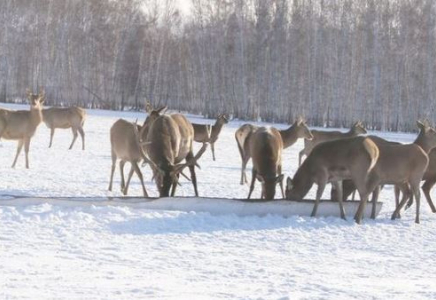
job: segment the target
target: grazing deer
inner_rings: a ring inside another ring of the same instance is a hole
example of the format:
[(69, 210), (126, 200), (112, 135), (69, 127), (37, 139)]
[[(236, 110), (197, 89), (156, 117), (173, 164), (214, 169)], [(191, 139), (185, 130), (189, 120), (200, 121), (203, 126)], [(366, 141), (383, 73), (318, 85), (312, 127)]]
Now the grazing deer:
[(18, 140), (18, 144), (15, 158), (11, 168), (15, 167), (18, 157), (24, 144), (25, 153), (26, 168), (29, 168), (28, 154), (31, 140), (38, 126), (42, 120), (42, 115), (41, 111), (43, 103), (45, 99), (45, 94), (42, 88), (39, 94), (33, 94), (27, 89), (27, 96), (30, 101), (30, 111), (20, 111), (0, 110), (0, 138), (12, 140)]
[(69, 148), (71, 150), (78, 136), (78, 133), (80, 133), (82, 141), (82, 150), (85, 150), (85, 134), (83, 128), (86, 116), (86, 111), (79, 107), (60, 108), (56, 107), (46, 109), (42, 110), (43, 120), (46, 125), (51, 131), (50, 139), (49, 148), (52, 146), (53, 138), (56, 128), (66, 129), (71, 128), (73, 135), (73, 139)]
[(339, 193), (338, 200), (341, 216), (345, 220), (345, 213), (342, 201), (342, 181), (345, 179), (352, 179), (356, 186), (362, 199), (355, 217), (357, 223), (361, 222), (360, 212), (363, 213), (368, 196), (374, 184), (370, 174), (378, 159), (379, 155), (379, 151), (375, 143), (368, 138), (364, 137), (349, 138), (330, 141), (317, 145), (312, 151), (297, 171), (293, 179), (287, 177), (286, 195), (286, 199), (295, 200), (300, 200), (308, 193), (315, 182), (318, 186), (315, 203), (312, 213), (312, 217), (316, 216), (318, 205), (324, 190), (327, 183), (330, 182), (335, 186)]
[(262, 127), (255, 131), (249, 141), (249, 147), (253, 160), (252, 178), (248, 198), (249, 200), (253, 190), (256, 179), (260, 181), (262, 185), (262, 199), (264, 198), (270, 200), (274, 199), (276, 184), (280, 183), (282, 193), (282, 197), (284, 197), (283, 183), (282, 166), (281, 159), (283, 144), (281, 136), (278, 130), (274, 128), (268, 128)]
[(348, 132), (330, 131), (326, 131), (312, 130), (311, 132), (314, 138), (310, 139), (304, 139), (304, 149), (299, 152), (299, 165), (301, 165), (302, 158), (304, 155), (308, 156), (314, 147), (320, 143), (333, 140), (353, 137), (357, 136), (361, 134), (366, 134), (367, 132), (360, 121), (354, 123)]
[[(214, 125), (213, 124), (210, 130), (210, 125), (198, 124), (193, 123), (194, 133), (194, 141), (202, 143), (209, 142), (211, 146), (211, 149), (214, 162), (215, 160), (215, 150), (214, 145), (217, 140), (222, 129), (224, 125), (228, 123), (228, 118), (224, 114), (220, 114), (217, 119)], [(209, 140), (206, 136), (210, 136)]]
[[(246, 166), (251, 156), (250, 150), (248, 146), (249, 145), (249, 141), (254, 132), (260, 128), (254, 125), (248, 124), (243, 124), (235, 133), (235, 137), (241, 157), (242, 161), (241, 177), (240, 184), (248, 183), (247, 177), (245, 172)], [(283, 148), (285, 149), (289, 147), (295, 143), (298, 138), (311, 139), (313, 138), (311, 132), (304, 121), (300, 118), (292, 124), (288, 129), (284, 130), (279, 130), (283, 143)]]
[[(113, 178), (117, 159), (121, 159), (119, 165), (121, 176), (121, 190), (124, 195), (127, 195), (130, 181), (134, 171), (136, 173), (140, 180), (142, 186), (144, 197), (148, 197), (148, 195), (143, 180), (143, 176), (138, 164), (142, 160), (149, 162), (140, 144), (140, 138), (139, 134), (140, 126), (122, 119), (118, 119), (112, 126), (110, 130), (111, 153), (112, 163), (109, 187), (108, 190), (112, 191)], [(128, 178), (127, 183), (125, 183), (124, 174), (124, 166), (126, 162), (131, 162), (131, 169)]]
[[(197, 165), (197, 161), (205, 151), (208, 143), (204, 143), (202, 147), (194, 157), (193, 152), (193, 146), (194, 130), (191, 124), (183, 114), (162, 115), (157, 111), (151, 111), (145, 123), (149, 125), (146, 141), (149, 143), (146, 146), (147, 152), (151, 160), (154, 164), (154, 175), (159, 192), (160, 197), (168, 197), (171, 188), (171, 196), (175, 196), (176, 187), (178, 183), (178, 178), (184, 168), (189, 167), (192, 182), (194, 187), (195, 195), (198, 196), (197, 182), (195, 171), (195, 165)], [(145, 132), (140, 132), (143, 138)], [(185, 159), (187, 163), (180, 163)]]

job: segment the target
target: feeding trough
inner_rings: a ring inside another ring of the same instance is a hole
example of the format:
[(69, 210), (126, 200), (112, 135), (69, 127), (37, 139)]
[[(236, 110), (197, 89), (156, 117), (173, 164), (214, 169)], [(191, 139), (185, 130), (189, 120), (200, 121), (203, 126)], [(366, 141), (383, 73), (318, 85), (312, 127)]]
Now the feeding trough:
[[(252, 216), (279, 215), (285, 217), (296, 216), (310, 216), (315, 201), (310, 199), (297, 201), (286, 200), (232, 199), (209, 197), (184, 197), (162, 198), (122, 197), (50, 197), (4, 196), (0, 196), (0, 205), (30, 205), (34, 204), (47, 203), (55, 205), (74, 206), (80, 205), (107, 206), (127, 206), (153, 210), (181, 211), (186, 212), (207, 212), (213, 215), (217, 215), (234, 214), (240, 216)], [(317, 216), (322, 217), (340, 217), (339, 207), (338, 203), (330, 200), (321, 200), (318, 209)], [(353, 217), (358, 208), (360, 201), (343, 201), (344, 207), (347, 217)], [(371, 213), (372, 203), (368, 203), (365, 208), (364, 217), (369, 218)], [(382, 202), (378, 202), (376, 208), (376, 217), (382, 208)]]

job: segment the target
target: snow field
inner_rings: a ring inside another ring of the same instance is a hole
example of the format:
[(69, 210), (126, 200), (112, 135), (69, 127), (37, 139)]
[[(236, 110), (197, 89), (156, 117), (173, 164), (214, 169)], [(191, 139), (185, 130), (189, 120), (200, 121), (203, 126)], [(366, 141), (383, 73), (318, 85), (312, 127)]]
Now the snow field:
[[(386, 187), (380, 195), (385, 206), (376, 221), (366, 219), (360, 227), (350, 219), (346, 221), (336, 218), (283, 217), (271, 215), (263, 217), (239, 217), (235, 215), (215, 216), (207, 213), (155, 211), (129, 206), (89, 206), (78, 202), (76, 207), (52, 203), (29, 204), (19, 200), (13, 205), (0, 204), (0, 299), (133, 299), (356, 299), (436, 299), (436, 264), (434, 258), (436, 251), (436, 216), (431, 213), (425, 200), (421, 201), (421, 225), (414, 224), (414, 207), (402, 214), (403, 219), (393, 222), (389, 220), (394, 206), (392, 187)], [(143, 122), (144, 113), (89, 111), (85, 127), (87, 149), (82, 152), (79, 138), (73, 150), (67, 150), (72, 138), (70, 130), (56, 130), (53, 147), (48, 150), (49, 130), (42, 123), (30, 145), (30, 170), (24, 169), (24, 155), (20, 156), (16, 169), (10, 169), (15, 153), (16, 141), (0, 141), (0, 194), (55, 197), (70, 196), (120, 196), (118, 166), (115, 175), (114, 192), (107, 192), (111, 161), (110, 157), (109, 128), (120, 117), (133, 121)], [(230, 121), (224, 128), (216, 145), (217, 162), (212, 161), (209, 149), (199, 161), (202, 169), (197, 171), (200, 196), (231, 198), (245, 198), (249, 187), (239, 185), (241, 162), (234, 138), (234, 131), (243, 123)], [(284, 151), (283, 170), (286, 175), (293, 175), (297, 169), (298, 153), (304, 144), (299, 140), (295, 145)], [(155, 184), (151, 180), (150, 169), (142, 167), (149, 195), (157, 196)], [(194, 192), (191, 183), (182, 178), (182, 186), (177, 188), (177, 195), (193, 196)], [(382, 133), (383, 137), (404, 142), (413, 141), (415, 135)], [(134, 175), (128, 195), (142, 196), (139, 180)], [(214, 122), (194, 117), (189, 118), (196, 122)], [(253, 197), (258, 197), (260, 190), (258, 182)], [(12, 106), (7, 107), (27, 109), (27, 106)], [(315, 196), (313, 188), (308, 198)], [(283, 129), (287, 125), (274, 125)]]

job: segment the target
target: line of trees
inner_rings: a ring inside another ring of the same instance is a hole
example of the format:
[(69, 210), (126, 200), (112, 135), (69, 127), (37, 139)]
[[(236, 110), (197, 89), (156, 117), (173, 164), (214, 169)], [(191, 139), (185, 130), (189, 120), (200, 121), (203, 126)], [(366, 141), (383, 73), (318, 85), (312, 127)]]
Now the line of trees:
[(225, 112), (241, 119), (290, 122), (300, 115), (304, 116), (310, 125), (325, 126), (347, 126), (359, 118), (371, 128), (386, 130), (413, 130), (418, 117), (435, 121), (436, 19), (436, 2), (430, 0), (192, 0), (192, 11), (186, 15), (180, 13), (174, 0), (92, 0), (1, 0), (0, 5), (0, 101), (16, 101), (23, 98), (26, 88), (45, 88), (49, 105), (78, 105), (94, 108), (121, 109), (142, 109), (146, 98), (154, 105), (168, 104), (170, 108), (213, 116)]

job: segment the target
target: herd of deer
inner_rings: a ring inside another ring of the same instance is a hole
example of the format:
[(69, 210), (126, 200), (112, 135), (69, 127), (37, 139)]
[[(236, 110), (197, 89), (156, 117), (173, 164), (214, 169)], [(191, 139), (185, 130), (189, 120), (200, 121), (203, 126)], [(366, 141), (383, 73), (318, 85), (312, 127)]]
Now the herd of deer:
[[(279, 184), (283, 198), (290, 200), (299, 200), (305, 197), (315, 182), (318, 186), (312, 216), (316, 216), (319, 202), (327, 183), (332, 183), (331, 199), (338, 202), (341, 215), (345, 219), (343, 203), (354, 191), (358, 191), (361, 201), (355, 216), (356, 223), (361, 223), (366, 203), (372, 192), (372, 218), (375, 218), (375, 209), (381, 186), (391, 184), (395, 186), (396, 207), (391, 219), (397, 218), (404, 205), (410, 206), (415, 198), (416, 204), (416, 215), (415, 222), (419, 224), (420, 202), (420, 182), (424, 180), (423, 190), (432, 212), (436, 213), (436, 209), (432, 202), (430, 191), (436, 182), (436, 148), (436, 131), (426, 123), (418, 122), (419, 134), (412, 144), (402, 144), (388, 141), (376, 136), (360, 136), (367, 133), (361, 122), (356, 122), (348, 132), (310, 130), (303, 120), (299, 119), (287, 129), (283, 130), (246, 124), (237, 129), (235, 137), (242, 161), (240, 184), (248, 183), (245, 171), (248, 160), (252, 158), (252, 174), (248, 197), (252, 194), (256, 179), (261, 182), (262, 189), (261, 198), (269, 200), (274, 198), (277, 184)], [(142, 126), (120, 119), (113, 124), (110, 130), (112, 164), (109, 187), (111, 192), (116, 163), (118, 159), (121, 176), (121, 191), (127, 196), (130, 180), (135, 172), (139, 178), (142, 186), (144, 196), (148, 197), (139, 163), (148, 164), (152, 170), (160, 197), (174, 196), (181, 175), (192, 181), (195, 195), (198, 196), (197, 182), (195, 168), (199, 166), (197, 162), (210, 144), (214, 161), (215, 159), (214, 145), (224, 125), (229, 121), (225, 115), (220, 115), (214, 125), (193, 124), (181, 113), (165, 114), (166, 106), (154, 110), (148, 102), (146, 108), (148, 115)], [(23, 145), (25, 146), (26, 168), (29, 168), (28, 156), (30, 141), (38, 125), (43, 121), (51, 131), (49, 147), (52, 145), (55, 128), (71, 128), (73, 133), (72, 148), (79, 132), (82, 138), (82, 149), (85, 149), (84, 133), (83, 128), (86, 112), (78, 107), (41, 109), (46, 95), (42, 91), (36, 95), (27, 90), (27, 95), (30, 101), (30, 111), (14, 111), (0, 108), (0, 138), (18, 140), (17, 152), (12, 166), (14, 168)], [(299, 137), (304, 139), (304, 149), (299, 152), (299, 167), (293, 178), (288, 177), (284, 190), (281, 158), (283, 150), (293, 145)], [(124, 175), (124, 164), (130, 162), (131, 168), (126, 181)], [(201, 148), (194, 156), (193, 141), (203, 143)], [(190, 172), (190, 178), (182, 172), (187, 167)], [(400, 191), (403, 197), (399, 202)], [(304, 154), (306, 159), (301, 163)]]

